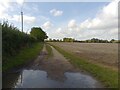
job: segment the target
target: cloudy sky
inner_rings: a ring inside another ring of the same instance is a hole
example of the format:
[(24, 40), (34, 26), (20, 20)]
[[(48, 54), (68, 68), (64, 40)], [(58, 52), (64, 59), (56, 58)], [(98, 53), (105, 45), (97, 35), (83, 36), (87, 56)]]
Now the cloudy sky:
[(20, 15), (21, 7), (24, 14), (24, 32), (28, 32), (29, 33), (31, 28), (36, 26), (40, 27), (48, 34), (49, 38), (61, 39), (65, 37), (71, 37), (80, 40), (82, 40), (94, 38), (107, 39), (109, 40), (113, 38), (116, 39), (118, 39), (118, 0), (111, 0), (111, 2), (66, 2), (24, 2), (24, 3), (19, 0), (16, 1), (18, 2), (8, 2), (10, 0), (6, 0), (8, 1), (6, 2), (0, 2), (0, 21), (7, 20), (15, 26), (19, 28), (21, 31), (21, 22)]

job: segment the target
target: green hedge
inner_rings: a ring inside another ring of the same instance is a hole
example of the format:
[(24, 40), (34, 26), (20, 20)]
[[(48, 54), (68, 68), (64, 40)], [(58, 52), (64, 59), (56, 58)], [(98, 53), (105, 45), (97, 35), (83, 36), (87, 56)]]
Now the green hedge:
[(2, 28), (2, 50), (3, 62), (4, 64), (5, 59), (6, 59), (10, 56), (16, 55), (16, 53), (18, 53), (20, 49), (26, 47), (31, 46), (32, 43), (37, 41), (36, 40), (34, 37), (33, 37), (23, 32), (20, 32), (18, 28), (17, 28), (12, 25), (8, 24), (8, 22), (2, 22), (4, 23), (0, 23), (0, 25)]

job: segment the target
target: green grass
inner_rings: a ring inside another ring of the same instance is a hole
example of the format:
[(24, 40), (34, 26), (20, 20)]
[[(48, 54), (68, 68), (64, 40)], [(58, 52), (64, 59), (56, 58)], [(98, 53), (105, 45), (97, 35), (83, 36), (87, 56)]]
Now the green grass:
[(19, 52), (16, 56), (12, 57), (8, 57), (10, 58), (3, 64), (2, 69), (3, 71), (7, 71), (8, 70), (19, 66), (24, 64), (29, 61), (32, 60), (37, 57), (40, 52), (41, 51), (43, 47), (43, 43), (34, 43), (32, 47), (29, 47), (25, 48)]
[(87, 71), (93, 75), (97, 79), (102, 82), (102, 83), (105, 87), (114, 88), (118, 88), (118, 72), (116, 71), (114, 71), (108, 68), (105, 68), (101, 66), (91, 63), (86, 60), (82, 59), (79, 57), (75, 55), (71, 54), (71, 53), (64, 50), (57, 46), (53, 45), (52, 46), (56, 49), (67, 58), (70, 59), (70, 62), (77, 67), (78, 67)]
[(53, 56), (52, 47), (51, 49), (50, 45), (46, 44), (46, 49), (48, 53), (47, 59), (48, 58)]

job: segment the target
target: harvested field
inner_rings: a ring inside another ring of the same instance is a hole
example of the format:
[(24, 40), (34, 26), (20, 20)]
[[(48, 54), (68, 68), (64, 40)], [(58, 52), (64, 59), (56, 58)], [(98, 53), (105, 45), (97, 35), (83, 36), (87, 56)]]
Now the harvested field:
[(63, 49), (76, 55), (80, 57), (81, 58), (83, 58), (91, 62), (100, 64), (104, 66), (112, 67), (113, 69), (117, 69), (118, 61), (118, 44), (112, 43), (74, 43), (70, 42), (72, 43), (62, 42), (53, 42), (55, 43), (50, 42), (54, 45), (56, 45)]

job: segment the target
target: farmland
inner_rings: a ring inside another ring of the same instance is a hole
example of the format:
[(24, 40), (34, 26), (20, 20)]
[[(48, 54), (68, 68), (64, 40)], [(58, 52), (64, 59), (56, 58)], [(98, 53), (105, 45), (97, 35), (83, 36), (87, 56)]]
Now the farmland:
[(88, 61), (93, 62), (91, 63), (96, 63), (102, 65), (106, 67), (109, 67), (113, 69), (117, 69), (118, 59), (118, 44), (116, 43), (75, 43), (59, 42), (51, 42), (51, 44), (55, 45), (65, 50), (66, 51), (70, 52), (75, 55), (79, 56), (79, 57), (87, 60)]
[(120, 85), (119, 84), (119, 71), (118, 67), (119, 63), (118, 59), (120, 38), (118, 36), (119, 33), (118, 28), (118, 9), (117, 11), (118, 5), (118, 0), (112, 0), (108, 2), (101, 1), (99, 2), (88, 1), (83, 0), (82, 2), (78, 0), (72, 2), (68, 0), (67, 2), (55, 1), (43, 2), (45, 1), (31, 2), (25, 2), (25, 0), (16, 0), (11, 3), (10, 0), (2, 0), (7, 2), (1, 2), (0, 5), (1, 9), (0, 12), (1, 42), (2, 40), (1, 47), (1, 70), (2, 74), (1, 77), (2, 85), (0, 85), (3, 89), (12, 89), (21, 88), (25, 89), (36, 88), (40, 89), (45, 88), (79, 88), (77, 89), (88, 88), (97, 89), (99, 88), (105, 90), (107, 89), (118, 90)]
[[(76, 67), (80, 69), (82, 69), (88, 72), (93, 76), (103, 83), (104, 86), (105, 84), (105, 87), (118, 87), (118, 74), (117, 67), (115, 68), (113, 68), (113, 66), (108, 65), (110, 66), (103, 64), (105, 63), (100, 63), (93, 61), (89, 61), (88, 59), (82, 58), (79, 56), (73, 53), (72, 53), (68, 50), (66, 50), (62, 48), (59, 46), (58, 46), (54, 43), (50, 43), (50, 45), (51, 45), (56, 49), (63, 55), (64, 55), (65, 59), (66, 57), (68, 61), (69, 60), (70, 63), (71, 61), (71, 65), (72, 64)], [(70, 47), (69, 49), (71, 49)]]
[[(7, 23), (2, 24), (3, 30), (2, 34), (4, 35), (2, 39), (3, 41), (3, 66), (2, 68), (4, 72), (3, 77), (3, 83), (4, 81), (3, 87), (15, 87), (19, 88), (19, 87), (23, 88), (30, 87), (33, 85), (33, 87), (43, 87), (41, 80), (43, 76), (45, 76), (44, 77), (43, 81), (46, 82), (44, 87), (76, 87), (80, 88), (87, 87), (110, 87), (114, 88), (118, 87), (118, 81), (117, 83), (118, 77), (117, 67), (118, 59), (118, 44), (116, 43), (89, 43), (67, 42), (44, 42), (44, 40), (48, 37), (44, 31), (42, 31), (42, 29), (38, 27), (33, 27), (31, 30), (30, 35), (23, 32), (21, 32), (16, 28), (13, 26), (11, 26)], [(19, 82), (18, 77), (22, 74), (24, 78), (22, 79), (23, 83), (19, 83), (17, 85), (16, 81)], [(11, 74), (9, 75), (8, 76), (9, 72), (14, 74), (19, 71), (19, 74), (15, 75), (17, 78), (14, 78)], [(16, 38), (17, 37), (18, 37), (17, 41), (19, 42), (14, 43)], [(39, 76), (36, 78), (31, 79), (30, 78), (35, 76)], [(11, 80), (6, 78), (8, 77), (13, 79)], [(31, 81), (29, 82), (25, 80), (29, 79)], [(31, 86), (31, 82), (35, 82)], [(31, 76), (32, 72), (35, 75)], [(48, 78), (52, 79), (49, 82)], [(76, 81), (79, 77), (80, 80)], [(36, 82), (36, 79), (38, 79), (38, 82)], [(22, 87), (21, 84), (25, 84)], [(8, 40), (11, 38), (11, 41)], [(35, 84), (38, 83), (38, 85)], [(28, 84), (28, 86), (25, 85)], [(25, 76), (28, 75), (30, 76)]]

